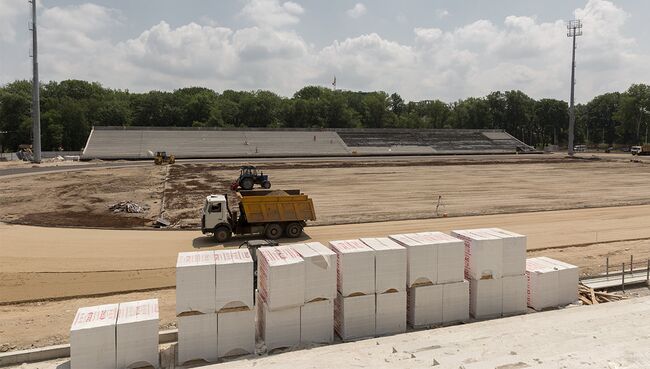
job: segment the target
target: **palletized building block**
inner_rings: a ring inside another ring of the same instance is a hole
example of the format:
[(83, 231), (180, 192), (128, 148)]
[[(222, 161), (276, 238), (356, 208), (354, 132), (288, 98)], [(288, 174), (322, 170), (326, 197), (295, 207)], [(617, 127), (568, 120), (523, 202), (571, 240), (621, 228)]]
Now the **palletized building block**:
[(559, 272), (546, 262), (537, 258), (528, 258), (526, 262), (527, 292), (527, 305), (536, 310), (540, 310), (551, 307), (555, 307), (559, 305)]
[(438, 262), (438, 247), (429, 240), (424, 238), (419, 234), (403, 234), (399, 235), (391, 235), (390, 238), (406, 248), (407, 252), (407, 287), (411, 287), (419, 285), (435, 284), (438, 283), (437, 274), (438, 276), (437, 266)]
[(304, 303), (305, 289), (305, 266), (304, 261), (300, 255), (292, 248), (288, 246), (280, 246), (276, 247), (265, 247), (257, 250), (258, 270), (258, 291), (269, 310), (279, 310), (294, 307), (298, 307)]
[(110, 304), (97, 306), (80, 308), (76, 314), (70, 330), (70, 345), (71, 369), (116, 369), (116, 325), (118, 314), (118, 304)]
[(159, 341), (158, 332), (159, 322), (158, 299), (149, 299), (151, 300), (136, 301), (119, 304), (119, 312), (117, 322), (117, 369), (137, 368), (150, 365), (156, 368), (159, 366)]
[(410, 325), (415, 328), (427, 327), (442, 323), (443, 319), (443, 285), (430, 285), (424, 286), (409, 287), (407, 291), (407, 320)]
[(364, 295), (349, 297), (345, 297), (339, 293), (335, 302), (334, 324), (335, 330), (340, 337), (344, 340), (353, 340), (363, 338), (374, 337), (375, 333), (375, 295)]
[(214, 251), (202, 251), (198, 252), (185, 252), (179, 253), (176, 266), (176, 314), (191, 312), (210, 313), (215, 313), (215, 297), (216, 293), (215, 284), (215, 266)]
[(502, 314), (506, 316), (510, 315), (523, 314), (527, 312), (527, 278), (525, 274), (520, 276), (507, 276), (502, 278), (502, 289), (503, 293), (502, 304)]
[(334, 322), (334, 300), (327, 299), (308, 302), (300, 308), (300, 324), (301, 328), (300, 341), (303, 344), (323, 344), (333, 342)]
[(470, 286), (470, 312), (473, 317), (481, 319), (487, 318), (500, 317), (502, 314), (503, 301), (502, 288), (502, 279), (497, 279), (469, 280)]
[(343, 240), (339, 241), (330, 241), (330, 245), (332, 249), (337, 255), (337, 291), (345, 297), (357, 294), (366, 294), (370, 295), (375, 293), (375, 267), (374, 250), (359, 240)]
[(375, 336), (389, 335), (403, 333), (406, 331), (407, 301), (406, 302), (407, 297), (406, 290), (386, 293), (376, 294), (376, 307), (375, 330)]
[(216, 313), (209, 313), (207, 314), (202, 314), (182, 315), (177, 318), (178, 335), (177, 354), (177, 361), (180, 366), (189, 361), (202, 360), (209, 362), (216, 362), (218, 358), (218, 317)]
[(405, 248), (388, 238), (362, 238), (361, 241), (373, 249), (375, 253), (375, 289), (377, 293), (381, 293), (399, 291), (405, 291), (406, 287), (406, 283), (407, 253)]
[(234, 249), (232, 250), (218, 250), (214, 251), (216, 275), (215, 281), (216, 285), (215, 292), (216, 297), (215, 310), (218, 311), (224, 309), (243, 307), (253, 310), (253, 260), (248, 249)]
[(465, 277), (468, 279), (497, 279), (502, 277), (503, 265), (503, 239), (492, 235), (486, 234), (480, 230), (456, 230), (452, 232), (452, 236), (463, 240), (465, 245)]
[(437, 284), (460, 282), (464, 281), (464, 254), (465, 256), (464, 242), (461, 240), (441, 232), (426, 232), (419, 234), (426, 240), (430, 240), (437, 248)]
[(540, 257), (539, 259), (558, 269), (558, 277), (559, 281), (558, 292), (558, 304), (563, 305), (573, 303), (578, 300), (579, 267), (558, 260), (545, 257)]
[(459, 282), (444, 284), (442, 294), (443, 301), (442, 312), (442, 323), (446, 324), (465, 321), (469, 319), (469, 282), (465, 280), (461, 282)]
[(257, 305), (257, 336), (264, 341), (267, 350), (270, 351), (275, 349), (292, 347), (300, 344), (301, 325), (300, 320), (300, 306), (293, 307), (277, 310), (269, 310), (265, 301), (258, 294)]
[(520, 276), (525, 274), (526, 259), (527, 237), (523, 235), (498, 228), (488, 228), (481, 231), (500, 238), (503, 240), (503, 265), (502, 276)]
[(308, 302), (321, 299), (335, 299), (337, 288), (336, 275), (337, 269), (336, 258), (336, 254), (330, 249), (318, 242), (311, 243), (296, 244), (290, 245), (304, 260), (305, 268), (305, 294), (304, 301)]
[(227, 311), (222, 311), (217, 314), (218, 325), (217, 354), (219, 358), (240, 355), (251, 354), (255, 352), (255, 337), (256, 333), (255, 320), (255, 310), (249, 309), (242, 308), (238, 309), (231, 309)]

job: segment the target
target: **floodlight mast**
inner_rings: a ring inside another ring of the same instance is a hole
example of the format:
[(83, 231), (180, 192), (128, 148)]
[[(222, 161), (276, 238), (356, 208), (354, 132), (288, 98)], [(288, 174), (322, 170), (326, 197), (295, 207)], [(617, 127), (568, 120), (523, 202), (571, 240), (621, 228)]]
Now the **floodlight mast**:
[(36, 0), (28, 0), (32, 7), (32, 19), (31, 26), (33, 46), (32, 56), (33, 66), (33, 78), (32, 82), (33, 86), (32, 107), (32, 111), (33, 159), (34, 163), (41, 163), (41, 149), (40, 116), (40, 92), (39, 79), (38, 60), (37, 37)]
[(574, 104), (575, 90), (575, 73), (576, 65), (575, 61), (576, 45), (576, 37), (581, 36), (582, 34), (582, 24), (581, 20), (572, 20), (567, 23), (567, 36), (572, 38), (573, 47), (572, 50), (572, 59), (571, 82), (570, 104), (569, 115), (568, 149), (568, 156), (574, 156), (574, 141), (575, 119), (575, 108)]

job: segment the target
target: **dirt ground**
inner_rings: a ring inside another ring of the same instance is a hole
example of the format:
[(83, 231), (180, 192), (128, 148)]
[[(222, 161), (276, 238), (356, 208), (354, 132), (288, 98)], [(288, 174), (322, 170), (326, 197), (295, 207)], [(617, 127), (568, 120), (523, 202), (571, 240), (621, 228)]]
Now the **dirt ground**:
[[(377, 160), (290, 162), (261, 163), (257, 166), (270, 175), (274, 189), (300, 189), (314, 200), (318, 218), (312, 225), (323, 225), (428, 218), (445, 214), (449, 216), (527, 212), (532, 211), (646, 204), (650, 204), (650, 186), (645, 185), (650, 169), (650, 165), (622, 160), (604, 160), (570, 159), (551, 156), (433, 158), (428, 160), (397, 159), (384, 162)], [(199, 224), (200, 210), (205, 196), (212, 193), (231, 193), (228, 186), (237, 175), (239, 163), (205, 164), (187, 164), (165, 167), (118, 168), (66, 173), (56, 173), (22, 177), (18, 187), (15, 180), (0, 178), (0, 220), (19, 224), (84, 227), (146, 228), (160, 215), (164, 198), (164, 216), (172, 222), (174, 228), (196, 228)], [(151, 207), (148, 212), (141, 214), (112, 214), (107, 206), (122, 200), (130, 200)]]
[[(76, 171), (61, 173), (40, 174), (16, 179), (0, 179), (0, 220), (24, 224), (55, 226), (111, 227), (125, 228), (143, 227), (159, 216), (162, 188), (166, 167), (146, 167), (92, 170), (88, 171)], [(140, 214), (113, 213), (108, 207), (122, 200), (128, 200), (151, 207), (147, 212)]]

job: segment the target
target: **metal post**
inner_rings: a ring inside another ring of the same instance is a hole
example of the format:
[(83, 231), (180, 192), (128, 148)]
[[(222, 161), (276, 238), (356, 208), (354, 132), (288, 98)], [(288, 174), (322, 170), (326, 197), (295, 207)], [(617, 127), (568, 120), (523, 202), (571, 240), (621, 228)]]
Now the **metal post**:
[(574, 145), (575, 109), (574, 99), (575, 95), (575, 73), (576, 65), (575, 61), (576, 45), (576, 37), (582, 35), (582, 25), (581, 20), (573, 20), (568, 22), (567, 27), (567, 36), (572, 38), (572, 59), (571, 82), (570, 104), (569, 115), (568, 149), (568, 155), (573, 157), (574, 153), (573, 147)]
[[(609, 275), (609, 257), (606, 257), (606, 277), (610, 276)], [(650, 262), (650, 259), (649, 260)]]
[(32, 29), (33, 53), (32, 57), (33, 61), (33, 80), (32, 115), (33, 123), (32, 121), (33, 141), (33, 160), (36, 164), (41, 162), (41, 144), (40, 121), (40, 90), (39, 81), (38, 58), (37, 29), (36, 0), (31, 0), (32, 8)]
[(625, 272), (625, 263), (622, 263), (622, 271), (621, 275), (622, 281), (622, 290), (624, 293), (625, 289), (625, 276), (624, 278)]
[(647, 284), (650, 284), (650, 259), (648, 259), (647, 263), (646, 278)]
[(630, 271), (632, 275), (633, 273), (633, 255), (630, 255)]

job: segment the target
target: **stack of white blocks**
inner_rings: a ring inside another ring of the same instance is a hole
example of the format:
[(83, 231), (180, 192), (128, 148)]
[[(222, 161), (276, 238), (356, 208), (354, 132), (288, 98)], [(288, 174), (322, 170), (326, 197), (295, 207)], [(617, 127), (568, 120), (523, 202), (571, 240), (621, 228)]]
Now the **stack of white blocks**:
[(122, 369), (146, 366), (159, 367), (158, 344), (158, 328), (159, 324), (158, 299), (148, 300), (80, 308), (77, 312), (70, 331), (71, 369), (95, 368), (102, 369)]
[(578, 290), (579, 268), (573, 265), (549, 258), (545, 257), (526, 259), (527, 295), (527, 305), (538, 311), (546, 308), (555, 307), (572, 303), (578, 299)]
[(462, 241), (440, 232), (424, 232), (411, 234), (391, 235), (390, 238), (406, 248), (407, 252), (407, 320), (410, 325), (417, 328), (450, 323), (467, 320), (469, 316), (469, 289), (468, 282), (464, 280), (464, 246)]
[(305, 300), (305, 263), (301, 256), (292, 248), (288, 246), (259, 248), (257, 252), (258, 268), (257, 336), (263, 340), (268, 350), (295, 346), (300, 344), (301, 330), (300, 318), (301, 308)]
[(214, 251), (200, 251), (179, 253), (176, 266), (176, 308), (178, 333), (177, 360), (180, 365), (189, 361), (202, 360), (209, 362), (215, 362), (218, 358), (217, 352), (218, 340), (218, 320), (216, 312), (216, 273)]
[(526, 309), (526, 284), (525, 269), (526, 237), (515, 233), (496, 228), (452, 231), (452, 235), (464, 241), (465, 245), (465, 276), (470, 282), (470, 312), (473, 317), (483, 319), (525, 313)]
[(342, 240), (340, 241), (330, 241), (330, 247), (337, 255), (337, 296), (334, 309), (334, 329), (343, 340), (351, 340), (375, 336), (375, 295), (376, 291), (375, 280), (375, 251), (359, 240)]
[(253, 261), (249, 251), (245, 249), (235, 249), (231, 250), (215, 250), (215, 288), (218, 336), (217, 341), (217, 354), (218, 358), (254, 353), (255, 349), (255, 313), (253, 299)]
[(249, 251), (236, 249), (179, 253), (176, 272), (177, 285), (176, 294), (176, 311), (178, 319), (178, 349), (177, 356), (179, 364), (194, 360), (204, 360), (208, 362), (214, 362), (223, 357), (255, 352), (255, 335), (253, 295), (253, 261)]
[(402, 333), (406, 332), (406, 317), (407, 313), (406, 304), (406, 262), (407, 256), (406, 249), (388, 238), (364, 238), (360, 240), (374, 250), (375, 256), (375, 335), (378, 336)]
[(334, 300), (336, 296), (336, 254), (330, 249), (318, 242), (289, 245), (304, 259), (305, 269), (305, 285), (304, 304), (300, 309), (300, 342), (304, 345), (329, 343), (333, 342), (334, 306)]

